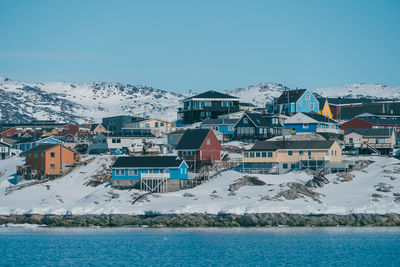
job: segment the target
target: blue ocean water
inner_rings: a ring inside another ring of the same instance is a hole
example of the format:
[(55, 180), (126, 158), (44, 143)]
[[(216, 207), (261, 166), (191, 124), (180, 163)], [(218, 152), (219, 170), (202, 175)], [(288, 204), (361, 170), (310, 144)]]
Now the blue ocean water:
[(326, 228), (176, 228), (172, 229), (164, 228), (36, 228), (29, 229), (10, 227), (0, 227), (0, 266), (165, 266), (328, 266), (400, 266), (400, 227), (366, 228), (336, 227)]

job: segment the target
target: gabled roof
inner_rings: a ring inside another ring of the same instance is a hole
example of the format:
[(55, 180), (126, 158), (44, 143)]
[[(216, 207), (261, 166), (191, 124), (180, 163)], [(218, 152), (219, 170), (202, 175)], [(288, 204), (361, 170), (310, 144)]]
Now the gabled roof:
[(306, 116), (310, 117), (315, 120), (319, 122), (338, 123), (336, 121), (322, 115), (314, 112), (310, 112), (308, 113), (304, 113)]
[(238, 119), (221, 119), (217, 118), (219, 119), (207, 119), (205, 120), (200, 124), (205, 125), (235, 125), (237, 123)]
[(11, 145), (4, 142), (0, 141), (0, 146), (4, 146), (11, 147)]
[(184, 134), (180, 140), (176, 147), (176, 150), (185, 149), (200, 149), (204, 141), (208, 134), (211, 130), (209, 129), (188, 129)]
[(295, 90), (292, 90), (284, 91), (278, 99), (277, 98), (276, 104), (282, 104), (293, 103), (297, 102), (300, 97), (305, 93), (307, 89), (299, 89)]
[(328, 149), (333, 145), (335, 141), (333, 140), (309, 140), (305, 141), (284, 141), (286, 142), (280, 141), (257, 141), (256, 144), (248, 151), (271, 151), (282, 150), (293, 149), (295, 150), (300, 149), (309, 150), (324, 149)]
[(61, 144), (57, 144), (43, 143), (45, 144), (41, 144), (30, 149), (25, 152), (44, 152), (56, 146), (58, 146)]
[(363, 136), (374, 137), (387, 137), (392, 135), (393, 130), (389, 128), (356, 128), (352, 129), (347, 129), (346, 131), (346, 135), (350, 134), (351, 133), (355, 133), (359, 134)]
[(314, 112), (309, 112), (311, 113), (298, 113), (291, 117), (287, 119), (286, 118), (285, 124), (290, 124), (309, 123), (332, 123), (337, 124), (337, 122), (322, 115), (318, 114)]
[(183, 100), (184, 101), (196, 99), (226, 99), (235, 100), (239, 100), (239, 98), (227, 94), (221, 93), (214, 91), (209, 91), (190, 97)]
[(149, 156), (131, 157), (122, 157), (118, 157), (116, 161), (111, 168), (161, 168), (170, 167), (177, 168), (181, 165), (184, 160), (176, 156)]
[[(317, 98), (317, 99), (319, 103), (320, 110), (322, 110), (324, 106), (326, 101), (327, 101), (327, 98)], [(329, 101), (328, 102), (329, 104)]]
[(267, 127), (272, 126), (272, 124), (269, 116), (266, 116), (265, 114), (250, 112), (246, 112), (245, 115), (246, 116), (251, 120), (256, 127)]
[(96, 129), (99, 124), (91, 124), (90, 131), (94, 131)]

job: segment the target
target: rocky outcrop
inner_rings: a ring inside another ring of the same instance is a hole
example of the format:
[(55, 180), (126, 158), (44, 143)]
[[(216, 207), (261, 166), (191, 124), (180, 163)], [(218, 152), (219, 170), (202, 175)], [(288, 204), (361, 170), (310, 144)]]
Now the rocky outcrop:
[(230, 192), (229, 195), (235, 195), (237, 190), (242, 187), (245, 186), (261, 186), (265, 185), (265, 182), (261, 181), (257, 176), (252, 176), (246, 175), (241, 178), (236, 180), (234, 184), (229, 185), (229, 189), (227, 190)]
[(209, 214), (156, 214), (150, 213), (145, 215), (110, 214), (94, 215), (40, 215), (36, 214), (26, 215), (16, 215), (4, 216), (0, 215), (0, 225), (5, 224), (35, 224), (51, 226), (68, 227), (72, 226), (76, 227), (81, 226), (102, 226), (106, 227), (119, 226), (145, 226), (158, 227), (162, 226), (171, 227), (231, 227), (240, 226), (244, 227), (265, 226), (277, 226), (281, 225), (292, 226), (335, 226), (339, 225), (346, 226), (400, 226), (400, 214), (353, 214), (345, 215), (323, 214), (308, 214), (268, 213), (254, 213), (241, 215), (221, 213), (217, 215)]

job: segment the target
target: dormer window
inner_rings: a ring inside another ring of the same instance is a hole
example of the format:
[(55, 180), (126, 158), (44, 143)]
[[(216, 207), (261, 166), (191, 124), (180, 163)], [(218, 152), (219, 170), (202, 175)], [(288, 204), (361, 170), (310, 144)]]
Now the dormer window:
[(308, 94), (306, 95), (305, 96), (305, 100), (310, 100), (310, 95)]

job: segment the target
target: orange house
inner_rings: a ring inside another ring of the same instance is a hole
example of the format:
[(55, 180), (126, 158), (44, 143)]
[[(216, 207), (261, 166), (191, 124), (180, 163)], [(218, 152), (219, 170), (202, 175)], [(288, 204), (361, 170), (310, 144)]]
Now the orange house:
[(26, 161), (25, 165), (30, 165), (32, 170), (36, 170), (38, 174), (45, 175), (53, 175), (62, 174), (66, 169), (67, 166), (79, 161), (79, 154), (59, 144), (44, 143), (32, 148), (25, 152)]

